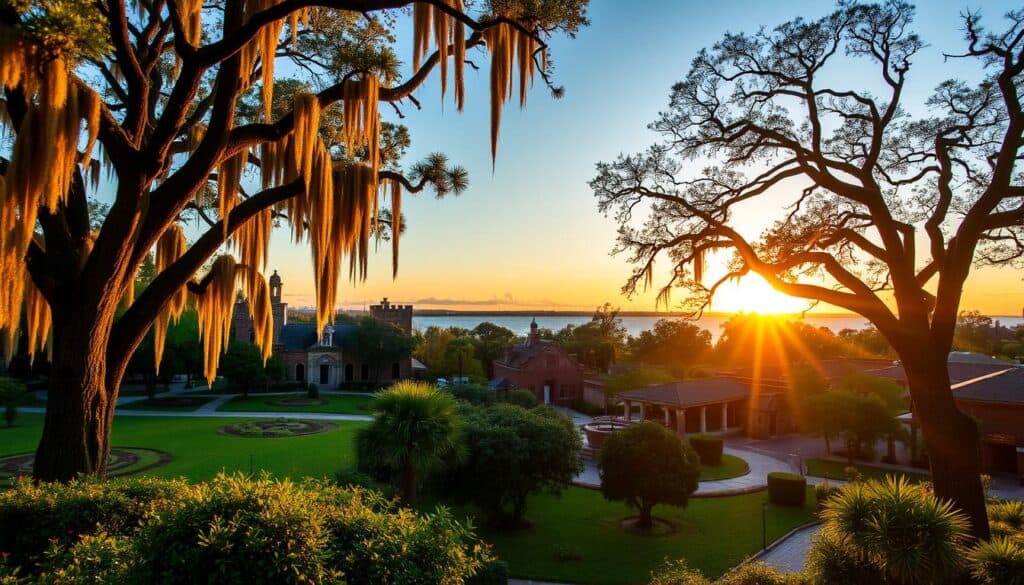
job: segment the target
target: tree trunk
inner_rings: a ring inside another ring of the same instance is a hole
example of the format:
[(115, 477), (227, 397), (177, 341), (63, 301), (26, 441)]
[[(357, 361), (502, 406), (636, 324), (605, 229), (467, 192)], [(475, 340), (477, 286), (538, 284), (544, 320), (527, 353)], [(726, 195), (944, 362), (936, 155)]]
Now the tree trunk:
[(979, 539), (988, 539), (990, 535), (984, 493), (981, 481), (980, 432), (975, 421), (958, 409), (953, 399), (946, 367), (936, 367), (937, 362), (945, 365), (946, 356), (942, 355), (928, 361), (918, 352), (914, 361), (904, 360), (903, 364), (913, 400), (915, 418), (920, 424), (925, 444), (930, 454), (931, 475), (936, 496), (952, 502), (970, 521), (972, 535)]
[(637, 524), (638, 529), (644, 532), (647, 532), (651, 530), (653, 526), (652, 514), (653, 504), (649, 504), (645, 502), (641, 502)]
[(414, 507), (416, 503), (416, 472), (414, 466), (407, 462), (402, 468), (400, 482), (400, 487), (403, 501), (410, 507)]
[(826, 433), (822, 436), (824, 436), (824, 440), (826, 449), (826, 454), (828, 455), (832, 455), (831, 450), (830, 439), (829, 435)]
[(62, 321), (61, 311), (54, 311), (54, 349), (43, 433), (36, 454), (33, 472), (35, 479), (45, 481), (68, 481), (81, 474), (105, 477), (110, 445), (110, 430), (118, 388), (108, 387), (106, 342), (109, 337), (109, 326), (104, 324), (101, 314), (88, 315), (86, 311), (73, 311), (66, 316), (73, 321)]

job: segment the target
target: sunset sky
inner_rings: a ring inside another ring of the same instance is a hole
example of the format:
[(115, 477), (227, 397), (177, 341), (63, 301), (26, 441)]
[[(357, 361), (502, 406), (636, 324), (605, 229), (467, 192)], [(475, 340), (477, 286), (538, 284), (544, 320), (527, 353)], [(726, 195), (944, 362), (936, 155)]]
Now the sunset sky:
[[(657, 139), (646, 127), (666, 105), (671, 84), (684, 76), (696, 51), (715, 42), (728, 30), (740, 30), (736, 19), (771, 26), (798, 15), (814, 18), (834, 8), (831, 3), (816, 1), (759, 2), (728, 0), (713, 2), (596, 0), (588, 11), (593, 24), (573, 40), (557, 38), (551, 43), (557, 82), (566, 86), (565, 98), (556, 101), (540, 86), (534, 87), (525, 110), (509, 104), (503, 117), (497, 167), (492, 174), (488, 144), (487, 58), (474, 51), (470, 56), (482, 69), (467, 69), (467, 103), (465, 113), (457, 114), (449, 99), (442, 108), (436, 78), (416, 94), (424, 108), (418, 111), (407, 103), (402, 109), (414, 143), (405, 162), (410, 164), (429, 152), (442, 151), (470, 171), (471, 187), (463, 196), (439, 201), (426, 193), (405, 202), (408, 230), (402, 241), (401, 269), (397, 281), (391, 278), (389, 250), (383, 249), (372, 259), (369, 278), (362, 285), (343, 284), (340, 295), (344, 307), (354, 309), (385, 296), (420, 308), (485, 309), (590, 309), (606, 301), (630, 310), (654, 310), (654, 293), (625, 299), (619, 291), (630, 269), (625, 257), (610, 257), (615, 235), (614, 221), (599, 214), (587, 181), (593, 177), (594, 163), (645, 148)], [(962, 49), (960, 10), (983, 8), (986, 22), (993, 26), (1012, 2), (920, 2), (915, 26), (930, 46), (916, 58), (906, 102), (909, 110), (920, 112), (924, 100), (939, 80), (964, 73), (966, 63), (943, 63), (942, 54)], [(965, 292), (963, 307), (993, 314), (1020, 314), (1024, 299), (1019, 272), (1007, 269), (976, 271)], [(283, 276), (286, 300), (295, 305), (312, 305), (313, 291), (308, 247), (292, 245), (284, 232), (274, 235), (270, 264)], [(725, 293), (713, 309), (725, 311), (756, 308), (749, 298), (768, 299), (766, 308), (799, 310), (805, 304), (776, 299), (761, 287), (746, 285)], [(743, 215), (747, 231), (759, 231), (758, 218), (770, 217), (780, 203), (770, 200)], [(406, 60), (411, 53), (408, 17), (399, 28), (399, 56)], [(857, 70), (843, 72), (842, 82), (858, 87)]]

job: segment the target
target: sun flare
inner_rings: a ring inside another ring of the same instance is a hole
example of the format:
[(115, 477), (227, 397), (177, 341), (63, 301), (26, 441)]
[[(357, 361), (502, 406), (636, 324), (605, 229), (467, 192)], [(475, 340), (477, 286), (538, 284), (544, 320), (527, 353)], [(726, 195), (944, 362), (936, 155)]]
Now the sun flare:
[(775, 290), (761, 277), (750, 273), (735, 283), (728, 283), (719, 288), (712, 302), (711, 309), (716, 312), (735, 313), (742, 312), (764, 314), (786, 314), (799, 313), (809, 308), (806, 300), (789, 296)]

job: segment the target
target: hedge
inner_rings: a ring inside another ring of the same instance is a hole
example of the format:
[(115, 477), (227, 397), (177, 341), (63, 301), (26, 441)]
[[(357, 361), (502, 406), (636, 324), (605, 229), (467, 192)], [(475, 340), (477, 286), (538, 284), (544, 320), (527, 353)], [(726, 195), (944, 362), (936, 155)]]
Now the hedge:
[(802, 506), (806, 498), (806, 486), (807, 484), (805, 476), (781, 472), (770, 472), (767, 477), (767, 481), (770, 501), (775, 504), (785, 506)]
[(689, 442), (700, 458), (701, 464), (705, 465), (716, 466), (721, 464), (724, 445), (724, 441), (721, 438), (708, 435), (695, 435), (689, 438)]
[(216, 584), (276, 585), (343, 582), (349, 585), (400, 583), (411, 585), (459, 584), (475, 574), (490, 570), (491, 578), (480, 583), (500, 583), (500, 568), (488, 566), (494, 559), (469, 530), (443, 508), (424, 516), (400, 508), (376, 492), (359, 488), (342, 489), (321, 481), (292, 482), (224, 474), (209, 482), (191, 485), (179, 480), (144, 480), (76, 481), (65, 485), (19, 482), (11, 489), (0, 493), (0, 553), (0, 579), (17, 566), (27, 582), (69, 585)]

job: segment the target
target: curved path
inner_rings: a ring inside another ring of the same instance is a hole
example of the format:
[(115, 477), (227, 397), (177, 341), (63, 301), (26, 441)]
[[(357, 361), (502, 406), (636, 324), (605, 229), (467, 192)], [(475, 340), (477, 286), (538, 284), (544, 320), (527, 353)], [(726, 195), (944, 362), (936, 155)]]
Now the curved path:
[[(707, 497), (731, 495), (759, 491), (767, 487), (767, 474), (774, 471), (797, 472), (794, 466), (782, 460), (757, 452), (729, 447), (725, 447), (723, 452), (740, 458), (747, 462), (750, 471), (744, 475), (727, 479), (700, 482), (693, 497)], [(573, 483), (582, 487), (595, 488), (600, 488), (600, 480), (596, 464), (590, 461), (586, 461), (584, 471), (575, 478)]]
[(784, 572), (799, 572), (803, 570), (813, 537), (822, 529), (820, 523), (800, 528), (774, 543), (764, 552), (750, 560), (761, 561)]

